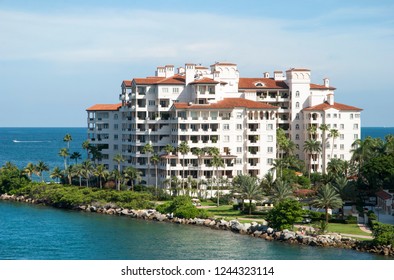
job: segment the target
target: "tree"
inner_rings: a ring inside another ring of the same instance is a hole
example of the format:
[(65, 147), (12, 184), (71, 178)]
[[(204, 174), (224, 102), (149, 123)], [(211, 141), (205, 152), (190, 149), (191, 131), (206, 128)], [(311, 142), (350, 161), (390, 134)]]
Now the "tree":
[(61, 177), (62, 179), (62, 172), (60, 168), (59, 167), (55, 167), (52, 171), (50, 175), (50, 178), (54, 178), (58, 183)]
[(27, 175), (30, 180), (31, 180), (32, 175), (34, 174), (35, 168), (34, 164), (30, 162), (29, 162), (23, 170), (23, 172), (22, 173)]
[(262, 188), (264, 192), (268, 195), (271, 194), (275, 183), (274, 177), (272, 173), (273, 172), (268, 172), (264, 177), (261, 183)]
[(73, 152), (70, 157), (70, 159), (71, 159), (75, 160), (75, 164), (78, 164), (78, 159), (81, 159), (81, 154), (78, 152)]
[(260, 183), (257, 177), (252, 176), (248, 175), (239, 175), (234, 178), (233, 184), (234, 186), (234, 191), (239, 192), (243, 201), (247, 199), (249, 203), (249, 215), (251, 215), (252, 211), (252, 201), (255, 199), (259, 198), (262, 194), (260, 186)]
[(78, 164), (73, 166), (73, 174), (78, 177), (79, 181), (79, 186), (82, 187), (82, 177), (84, 176), (84, 172), (83, 169), (82, 164)]
[(149, 185), (150, 181), (150, 154), (154, 152), (153, 146), (149, 143), (147, 143), (143, 146), (142, 151), (142, 153), (147, 154), (147, 162), (148, 166), (147, 177), (147, 185)]
[(331, 184), (326, 184), (322, 186), (321, 186), (318, 191), (315, 199), (312, 203), (313, 206), (320, 208), (324, 208), (325, 210), (326, 219), (326, 223), (328, 223), (328, 209), (337, 208), (341, 207), (343, 204), (343, 202), (339, 195), (336, 191), (332, 186)]
[(303, 150), (308, 154), (309, 158), (309, 166), (308, 171), (309, 177), (310, 179), (310, 175), (312, 168), (312, 160), (313, 156), (317, 154), (318, 155), (321, 151), (321, 144), (319, 141), (313, 140), (308, 140), (304, 142), (304, 146)]
[(223, 167), (225, 166), (222, 158), (220, 155), (214, 155), (211, 161), (212, 166), (215, 167), (216, 171), (216, 175), (217, 193), (217, 205), (219, 208), (219, 179), (218, 181), (219, 175), (219, 170), (218, 172), (219, 167)]
[(70, 134), (66, 134), (63, 139), (64, 142), (67, 142), (67, 148), (69, 151), (69, 144), (72, 140), (72, 136)]
[(279, 230), (288, 229), (292, 229), (295, 222), (301, 218), (303, 213), (302, 207), (298, 201), (294, 200), (287, 199), (282, 201), (272, 209), (268, 213), (266, 219), (268, 220), (269, 226)]
[(109, 172), (106, 167), (102, 164), (99, 165), (98, 164), (93, 172), (94, 175), (98, 177), (99, 181), (100, 190), (102, 187), (102, 182), (103, 178), (104, 180), (109, 176)]
[(292, 187), (288, 184), (288, 182), (278, 179), (277, 179), (273, 188), (273, 192), (272, 199), (275, 204), (278, 204), (283, 201), (286, 200), (293, 198), (293, 191)]
[(61, 148), (59, 152), (59, 156), (63, 157), (64, 161), (64, 169), (67, 169), (67, 159), (69, 155), (68, 149), (66, 148)]
[(325, 174), (326, 170), (326, 158), (327, 160), (326, 149), (327, 140), (326, 137), (326, 131), (330, 130), (329, 129), (329, 126), (326, 124), (321, 124), (319, 127), (319, 128), (322, 132), (322, 145), (323, 163), (323, 174)]
[(184, 188), (185, 170), (185, 156), (190, 150), (190, 148), (188, 144), (184, 141), (183, 141), (179, 144), (178, 149), (178, 151), (181, 153), (183, 158), (182, 163), (182, 170), (183, 168), (182, 175), (182, 184), (183, 196), (184, 194)]
[(199, 191), (199, 181), (201, 177), (201, 161), (202, 157), (204, 154), (205, 153), (203, 149), (199, 148), (193, 148), (192, 150), (192, 154), (196, 156), (197, 156), (197, 163), (198, 167), (197, 176), (197, 191)]
[(85, 140), (82, 144), (82, 147), (85, 151), (86, 149), (86, 156), (87, 160), (89, 158), (90, 142), (89, 140)]
[(44, 182), (43, 172), (48, 171), (49, 171), (49, 167), (48, 166), (45, 162), (41, 161), (39, 161), (35, 167), (35, 171), (38, 177), (40, 177), (42, 182)]
[(332, 143), (331, 158), (333, 158), (333, 153), (334, 149), (335, 139), (339, 137), (339, 135), (340, 135), (338, 130), (336, 129), (331, 129), (330, 132), (330, 134), (332, 138)]
[(73, 165), (71, 165), (67, 167), (64, 171), (64, 175), (68, 178), (68, 182), (70, 186), (72, 183), (72, 179), (75, 175), (75, 166)]
[(166, 145), (163, 149), (166, 153), (168, 155), (172, 153), (175, 149), (171, 144), (166, 144)]
[(151, 160), (153, 163), (155, 167), (155, 184), (156, 196), (158, 196), (158, 164), (160, 160), (160, 157), (156, 154), (154, 154), (151, 158)]
[(118, 172), (115, 177), (118, 179), (116, 187), (118, 191), (120, 190), (121, 178), (121, 163), (125, 161), (125, 160), (122, 155), (123, 154), (116, 154), (113, 159), (117, 164), (117, 170)]
[(126, 179), (128, 179), (130, 182), (132, 192), (133, 190), (134, 192), (134, 182), (139, 182), (141, 179), (141, 172), (137, 169), (133, 167), (129, 166), (125, 168), (123, 172)]
[(92, 162), (89, 160), (86, 160), (81, 163), (82, 173), (86, 180), (86, 186), (89, 187), (89, 183), (90, 177), (93, 173), (94, 172), (94, 168)]

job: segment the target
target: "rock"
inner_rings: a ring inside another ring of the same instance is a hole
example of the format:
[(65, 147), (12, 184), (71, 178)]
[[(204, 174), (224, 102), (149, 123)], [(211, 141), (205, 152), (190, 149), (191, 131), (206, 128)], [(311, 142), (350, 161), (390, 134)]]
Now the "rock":
[(125, 215), (128, 216), (132, 214), (129, 213), (129, 209), (124, 209), (121, 211), (121, 215)]
[(269, 227), (266, 229), (266, 232), (269, 234), (273, 234), (274, 230), (273, 228)]
[(90, 206), (90, 211), (92, 212), (96, 212), (97, 210), (98, 209), (94, 206)]

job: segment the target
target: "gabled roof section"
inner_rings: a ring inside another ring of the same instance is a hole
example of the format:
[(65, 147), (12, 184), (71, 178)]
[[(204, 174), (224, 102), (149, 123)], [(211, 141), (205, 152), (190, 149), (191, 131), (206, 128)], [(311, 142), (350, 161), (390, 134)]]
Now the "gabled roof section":
[(242, 98), (226, 98), (222, 100), (215, 103), (207, 104), (193, 104), (189, 105), (189, 103), (174, 103), (174, 107), (177, 109), (230, 109), (237, 108), (260, 109), (277, 109), (278, 107), (270, 105), (266, 103), (258, 102), (249, 100)]
[(380, 191), (376, 192), (376, 196), (384, 200), (388, 200), (392, 198), (392, 195), (388, 193), (387, 192), (382, 190), (383, 191)]
[(86, 109), (86, 111), (118, 111), (119, 109), (122, 105), (122, 103), (119, 103), (115, 104), (96, 104)]
[[(287, 84), (283, 81), (273, 80), (275, 79), (269, 78), (239, 78), (239, 82), (238, 87), (240, 89), (288, 89), (288, 88)], [(259, 84), (260, 82), (263, 86), (255, 86)]]
[(319, 90), (336, 90), (336, 88), (334, 87), (325, 87), (324, 85), (312, 84), (311, 82), (310, 87), (310, 89)]
[(330, 109), (336, 109), (342, 111), (362, 111), (362, 109), (360, 108), (355, 107), (339, 103), (336, 102), (332, 105), (331, 106), (328, 102), (324, 102), (324, 103), (302, 109), (305, 111), (324, 111)]
[(127, 87), (131, 87), (132, 83), (132, 81), (130, 80), (123, 80), (122, 85), (126, 86)]
[(138, 85), (151, 85), (156, 83), (161, 80), (163, 80), (163, 77), (149, 77), (145, 78), (134, 78), (132, 82), (133, 82)]
[(210, 78), (204, 77), (204, 78), (196, 80), (195, 80), (189, 84), (218, 84), (219, 82), (214, 80)]
[(161, 77), (156, 77), (138, 78), (134, 78), (133, 81), (136, 85), (149, 85), (172, 84), (184, 85), (185, 83), (185, 77), (177, 74), (177, 75), (172, 76), (167, 78)]

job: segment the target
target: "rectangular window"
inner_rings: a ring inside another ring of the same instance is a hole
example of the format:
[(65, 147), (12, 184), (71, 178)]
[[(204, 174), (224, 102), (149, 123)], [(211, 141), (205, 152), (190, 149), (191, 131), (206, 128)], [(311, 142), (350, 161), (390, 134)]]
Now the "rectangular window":
[(272, 165), (273, 163), (273, 159), (271, 158), (267, 158), (267, 163), (268, 165)]
[(344, 134), (340, 134), (340, 140), (344, 140)]
[(162, 92), (164, 93), (168, 93), (168, 88), (162, 88)]
[(344, 129), (344, 124), (340, 124), (340, 129)]
[(342, 160), (344, 160), (344, 155), (342, 153), (340, 156), (341, 161)]
[(223, 141), (225, 142), (229, 142), (230, 140), (230, 136), (228, 135), (224, 135), (224, 137)]
[(354, 140), (359, 139), (358, 134), (354, 134)]
[(358, 124), (354, 124), (353, 127), (353, 129), (358, 129)]
[(242, 117), (242, 113), (240, 112), (238, 112), (236, 116), (237, 119), (241, 119)]
[(267, 124), (267, 130), (273, 130), (273, 124)]
[(353, 114), (350, 114), (350, 119), (353, 119)]
[(174, 93), (179, 93), (179, 88), (173, 88), (172, 91)]
[(344, 150), (344, 144), (340, 144), (340, 149), (343, 150)]
[(148, 102), (149, 106), (155, 106), (155, 100), (149, 100)]
[(267, 147), (267, 152), (269, 153), (273, 153), (273, 147)]
[(274, 141), (273, 140), (273, 135), (268, 135), (267, 141), (270, 142)]
[(242, 158), (236, 158), (235, 164), (242, 164)]
[(336, 128), (337, 128), (337, 124), (333, 124), (333, 127)]
[(242, 137), (243, 136), (239, 135), (237, 137), (237, 142), (242, 142)]
[(360, 118), (360, 114), (355, 114), (355, 118)]
[(242, 130), (242, 124), (237, 124), (236, 127), (237, 130)]
[(242, 147), (237, 147), (237, 150), (236, 148), (237, 153), (242, 153)]
[(336, 118), (337, 118), (337, 114), (333, 114), (333, 117)]
[(112, 147), (114, 147), (114, 150), (118, 150), (118, 145), (116, 144)]
[(327, 118), (330, 118), (331, 116), (331, 114), (327, 114)]
[(229, 124), (223, 124), (223, 130), (229, 130)]

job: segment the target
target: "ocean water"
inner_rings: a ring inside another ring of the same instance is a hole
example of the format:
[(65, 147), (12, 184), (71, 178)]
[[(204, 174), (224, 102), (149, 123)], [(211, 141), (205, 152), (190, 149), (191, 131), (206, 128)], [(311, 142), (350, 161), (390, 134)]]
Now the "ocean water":
[(373, 138), (379, 138), (384, 139), (385, 136), (389, 134), (390, 134), (394, 135), (394, 127), (362, 127), (361, 130), (361, 135), (362, 139), (364, 139), (369, 136)]
[(261, 260), (371, 260), (388, 259), (381, 256), (344, 249), (332, 248), (320, 248), (269, 241), (233, 233), (229, 231), (215, 230), (203, 227), (140, 220), (124, 217), (62, 210), (44, 206), (4, 201), (0, 201), (0, 212), (3, 216), (0, 220), (0, 260), (151, 260)]

